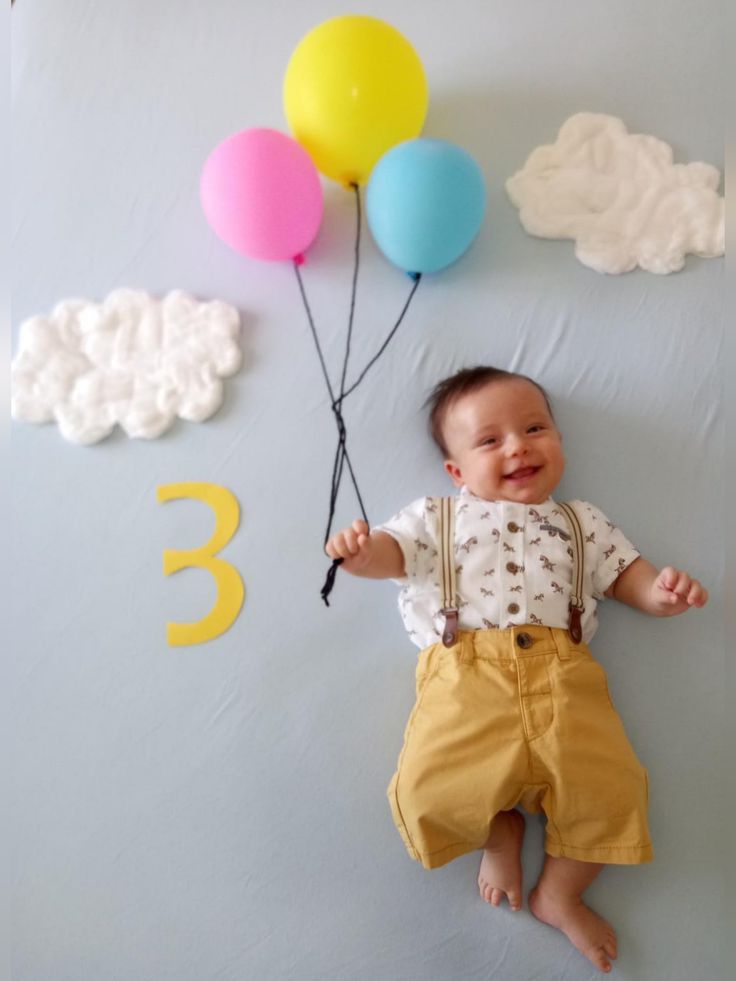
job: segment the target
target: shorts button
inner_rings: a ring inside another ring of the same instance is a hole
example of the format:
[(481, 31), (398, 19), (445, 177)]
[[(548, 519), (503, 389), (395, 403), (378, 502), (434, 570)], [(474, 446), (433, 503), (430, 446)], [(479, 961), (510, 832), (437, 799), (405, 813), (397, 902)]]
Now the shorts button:
[(533, 645), (534, 641), (532, 637), (527, 633), (520, 633), (517, 637), (517, 642), (519, 647), (523, 649), (529, 649)]
[(507, 528), (509, 532), (514, 533), (518, 532), (521, 528), (514, 522), (512, 521), (508, 523)]
[(517, 614), (519, 612), (520, 608), (519, 604), (513, 602), (508, 605), (507, 609), (509, 613), (513, 614)]
[(510, 562), (506, 564), (506, 569), (513, 574), (518, 573), (518, 566), (514, 562)]

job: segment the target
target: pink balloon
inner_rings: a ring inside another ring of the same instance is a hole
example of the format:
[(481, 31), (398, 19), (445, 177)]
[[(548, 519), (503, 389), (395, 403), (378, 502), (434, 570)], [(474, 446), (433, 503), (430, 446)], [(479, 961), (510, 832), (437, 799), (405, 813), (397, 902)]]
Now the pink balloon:
[(200, 198), (206, 218), (217, 235), (235, 250), (250, 257), (265, 260), (300, 259), (317, 234), (323, 214), (323, 191), (316, 167), (303, 147), (289, 136), (268, 128), (253, 128), (236, 133), (217, 145), (205, 162), (200, 183)]

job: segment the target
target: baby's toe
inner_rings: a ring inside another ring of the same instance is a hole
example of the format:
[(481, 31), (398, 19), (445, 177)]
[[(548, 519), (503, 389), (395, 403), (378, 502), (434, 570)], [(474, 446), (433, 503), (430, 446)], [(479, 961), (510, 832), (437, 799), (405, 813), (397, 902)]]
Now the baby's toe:
[(588, 952), (588, 955), (593, 964), (600, 970), (605, 973), (611, 972), (611, 965), (602, 948), (594, 948)]
[(521, 894), (517, 892), (513, 891), (509, 891), (507, 895), (510, 907), (514, 910), (520, 910), (522, 903)]
[(497, 888), (493, 888), (491, 894), (491, 904), (496, 907), (500, 905), (504, 895), (503, 891)]

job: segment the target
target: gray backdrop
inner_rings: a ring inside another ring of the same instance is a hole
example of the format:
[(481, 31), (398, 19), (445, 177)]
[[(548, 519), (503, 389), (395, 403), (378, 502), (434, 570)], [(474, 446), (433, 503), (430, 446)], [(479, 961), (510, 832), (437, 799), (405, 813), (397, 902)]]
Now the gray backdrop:
[[(476, 855), (429, 874), (407, 859), (384, 798), (412, 700), (415, 650), (402, 631), (392, 585), (339, 578), (329, 611), (318, 597), (327, 562), (321, 552), (335, 430), (291, 267), (242, 259), (218, 242), (201, 215), (197, 192), (201, 164), (216, 142), (238, 129), (262, 124), (286, 130), (281, 101), (282, 74), (298, 40), (321, 20), (350, 10), (328, 1), (19, 0), (12, 14), (14, 110), (13, 215), (13, 327), (70, 295), (100, 299), (120, 285), (162, 294), (175, 287), (227, 300), (242, 310), (245, 360), (218, 415), (202, 426), (179, 422), (160, 441), (134, 442), (119, 434), (90, 449), (64, 443), (54, 426), (13, 425), (12, 542), (15, 764), (14, 972), (18, 981), (272, 981), (283, 979), (581, 981), (598, 975), (560, 936), (524, 913), (491, 910), (476, 896)], [(609, 602), (594, 646), (638, 754), (650, 770), (654, 864), (606, 870), (591, 890), (591, 901), (619, 930), (617, 977), (631, 981), (687, 981), (726, 975), (715, 912), (723, 889), (725, 721), (723, 615), (722, 261), (691, 258), (679, 275), (602, 277), (574, 260), (572, 244), (526, 237), (503, 190), (504, 180), (575, 111), (603, 111), (673, 144), (677, 160), (723, 163), (720, 4), (715, 0), (455, 0), (365, 0), (360, 10), (389, 20), (413, 42), (429, 75), (430, 111), (424, 134), (454, 140), (475, 155), (488, 178), (489, 212), (477, 243), (457, 265), (423, 282), (395, 343), (347, 405), (351, 452), (371, 519), (384, 519), (419, 494), (447, 492), (440, 462), (425, 436), (421, 402), (436, 379), (465, 364), (486, 361), (530, 373), (549, 387), (570, 460), (560, 495), (591, 499), (616, 520), (654, 563), (684, 566), (713, 589), (709, 608), (674, 620), (654, 620)], [(225, 553), (243, 574), (247, 601), (232, 630), (209, 645), (176, 649), (165, 646), (165, 620), (197, 619), (213, 603), (214, 589), (205, 572), (162, 576), (162, 550), (197, 546), (211, 533), (211, 515), (197, 503), (156, 504), (155, 487), (179, 480), (209, 481), (231, 487), (242, 505), (242, 526)], [(326, 219), (303, 274), (334, 377), (341, 357), (348, 311), (354, 221), (351, 195), (326, 183)], [(364, 236), (353, 367), (365, 362), (398, 314), (410, 285)], [(541, 823), (530, 817), (524, 855), (527, 888), (543, 860)], [(347, 483), (338, 506), (338, 525), (358, 515)]]

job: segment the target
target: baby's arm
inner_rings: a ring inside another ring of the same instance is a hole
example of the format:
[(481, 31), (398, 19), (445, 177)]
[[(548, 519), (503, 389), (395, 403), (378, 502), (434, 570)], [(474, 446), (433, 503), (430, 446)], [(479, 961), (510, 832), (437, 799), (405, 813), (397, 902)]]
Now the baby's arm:
[(614, 598), (633, 607), (655, 616), (673, 616), (684, 612), (693, 606), (698, 607), (704, 606), (708, 599), (707, 590), (687, 573), (668, 566), (659, 571), (646, 559), (639, 557), (620, 574), (605, 592), (605, 596)]
[(371, 578), (402, 578), (405, 574), (405, 564), (403, 552), (395, 539), (385, 532), (378, 531), (371, 533), (367, 523), (362, 520), (356, 520), (350, 527), (336, 534), (329, 539), (325, 547), (327, 553), (332, 559), (343, 558), (342, 568), (353, 575)]

